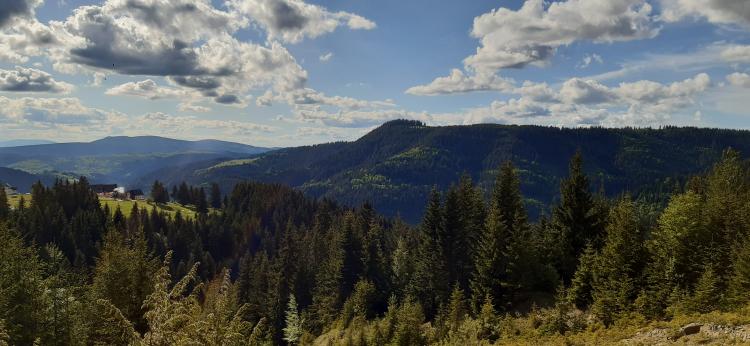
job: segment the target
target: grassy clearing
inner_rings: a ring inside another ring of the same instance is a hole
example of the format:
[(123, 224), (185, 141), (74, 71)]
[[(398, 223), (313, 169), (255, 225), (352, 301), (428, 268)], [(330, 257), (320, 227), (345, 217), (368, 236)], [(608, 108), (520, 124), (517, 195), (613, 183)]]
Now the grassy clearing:
[[(177, 211), (180, 211), (183, 217), (191, 218), (195, 217), (196, 212), (193, 206), (186, 206), (171, 202), (164, 205), (158, 205), (152, 202), (148, 201), (118, 200), (100, 197), (99, 199), (102, 206), (107, 205), (112, 213), (119, 207), (122, 213), (126, 216), (130, 214), (135, 204), (137, 204), (139, 209), (142, 210), (146, 209), (149, 213), (156, 207), (157, 211), (166, 213), (172, 216), (176, 215)], [(15, 195), (13, 196), (9, 196), (9, 203), (13, 208), (17, 208), (19, 206), (21, 195)], [(23, 195), (26, 208), (30, 205), (31, 199), (31, 195)]]

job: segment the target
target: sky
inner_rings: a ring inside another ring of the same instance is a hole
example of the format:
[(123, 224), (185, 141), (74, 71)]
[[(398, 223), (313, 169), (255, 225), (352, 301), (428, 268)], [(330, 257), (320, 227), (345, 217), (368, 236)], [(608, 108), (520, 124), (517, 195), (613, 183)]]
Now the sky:
[(263, 146), (283, 147), (355, 139), (388, 120), (415, 119), (433, 126), (488, 123), (559, 126), (654, 127), (669, 125), (750, 129), (750, 1), (744, 0), (471, 0), (223, 0), (3, 0), (0, 10), (0, 140), (39, 139), (58, 141), (89, 141), (108, 136), (156, 135), (184, 139), (218, 139)]

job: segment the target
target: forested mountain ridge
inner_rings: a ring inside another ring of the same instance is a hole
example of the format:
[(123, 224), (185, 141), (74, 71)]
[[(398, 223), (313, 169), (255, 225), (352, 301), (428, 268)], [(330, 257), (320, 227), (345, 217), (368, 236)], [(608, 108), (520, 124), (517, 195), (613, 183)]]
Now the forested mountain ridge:
[[(246, 157), (265, 152), (270, 149), (241, 144), (215, 140), (186, 141), (153, 136), (143, 136), (133, 137), (117, 136), (84, 143), (57, 143), (0, 148), (0, 165), (44, 176), (76, 177), (85, 176), (95, 183), (115, 183), (136, 188), (144, 188), (148, 185), (138, 186), (133, 184), (141, 176), (163, 168), (203, 162), (207, 165), (235, 158)], [(18, 186), (23, 191), (28, 191), (30, 185)]]
[[(197, 184), (219, 182), (227, 192), (237, 182), (251, 180), (286, 184), (300, 189), (309, 195), (330, 198), (348, 205), (358, 205), (365, 201), (370, 201), (378, 211), (390, 216), (398, 215), (411, 222), (417, 222), (433, 185), (445, 190), (466, 171), (488, 194), (499, 163), (509, 159), (519, 168), (526, 202), (533, 217), (546, 212), (545, 207), (558, 197), (557, 188), (567, 169), (567, 160), (579, 148), (587, 159), (585, 168), (597, 188), (603, 187), (608, 194), (616, 195), (627, 189), (638, 196), (644, 192), (662, 199), (674, 188), (675, 181), (705, 170), (719, 158), (723, 149), (730, 147), (750, 153), (750, 131), (668, 127), (659, 129), (564, 128), (483, 124), (466, 126), (429, 127), (418, 122), (397, 120), (385, 124), (357, 140), (277, 150), (251, 160), (236, 160), (197, 169), (180, 169), (169, 183), (174, 184), (184, 180)], [(162, 176), (147, 176), (146, 182)]]

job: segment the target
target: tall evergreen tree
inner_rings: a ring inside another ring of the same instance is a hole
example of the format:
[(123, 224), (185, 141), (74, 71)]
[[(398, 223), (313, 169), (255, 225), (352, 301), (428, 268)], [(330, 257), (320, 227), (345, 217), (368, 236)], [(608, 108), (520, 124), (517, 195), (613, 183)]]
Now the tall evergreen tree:
[(606, 229), (607, 235), (593, 270), (592, 294), (593, 302), (593, 310), (600, 319), (607, 325), (614, 322), (618, 314), (630, 309), (638, 293), (638, 289), (641, 285), (640, 281), (645, 262), (646, 253), (643, 244), (645, 240), (645, 232), (639, 225), (634, 204), (629, 197), (623, 197), (614, 207), (610, 213)]
[(156, 179), (153, 184), (151, 190), (151, 196), (152, 200), (156, 203), (163, 204), (169, 202), (169, 195), (168, 191), (164, 185)]
[(285, 317), (284, 340), (291, 345), (296, 344), (299, 342), (304, 332), (303, 326), (304, 322), (300, 315), (297, 303), (294, 295), (290, 295)]
[(5, 188), (1, 182), (0, 185), (0, 221), (7, 219), (10, 213), (10, 207), (8, 203), (8, 200)]
[(583, 162), (582, 155), (579, 149), (571, 159), (569, 167), (569, 177), (563, 180), (560, 187), (561, 199), (560, 204), (556, 206), (553, 212), (552, 227), (557, 235), (559, 244), (564, 248), (562, 255), (557, 266), (560, 276), (566, 283), (570, 282), (577, 266), (577, 259), (590, 242), (597, 250), (603, 237), (604, 220), (607, 215), (602, 215), (596, 206), (589, 185), (589, 180), (583, 171)]
[(222, 196), (220, 188), (218, 184), (216, 183), (212, 183), (211, 186), (210, 198), (211, 200), (210, 204), (212, 208), (218, 209), (221, 208), (222, 202)]
[(478, 251), (475, 261), (474, 275), (471, 287), (474, 307), (478, 308), (480, 301), (489, 295), (496, 309), (504, 310), (510, 303), (522, 277), (521, 268), (522, 262), (529, 259), (522, 256), (522, 247), (527, 246), (523, 241), (527, 232), (526, 215), (520, 190), (520, 182), (515, 169), (511, 162), (507, 161), (501, 165), (497, 176), (490, 203), (490, 209), (483, 234), (480, 239)]
[(433, 188), (423, 220), (420, 226), (420, 240), (417, 259), (416, 257), (414, 278), (410, 284), (412, 296), (420, 302), (424, 309), (426, 315), (430, 317), (436, 313), (439, 306), (447, 301), (450, 288), (450, 284), (443, 251), (442, 242), (445, 238), (443, 224), (443, 219), (440, 195), (436, 188)]

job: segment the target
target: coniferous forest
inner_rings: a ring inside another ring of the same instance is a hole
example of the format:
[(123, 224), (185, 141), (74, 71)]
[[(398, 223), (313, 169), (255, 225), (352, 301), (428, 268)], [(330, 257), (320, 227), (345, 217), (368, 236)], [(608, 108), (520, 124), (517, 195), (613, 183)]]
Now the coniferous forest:
[[(632, 341), (636, 345), (643, 330), (664, 333), (669, 341), (690, 335), (683, 325), (692, 322), (711, 325), (719, 341), (742, 342), (721, 329), (750, 324), (750, 167), (738, 152), (728, 148), (711, 169), (675, 187), (667, 204), (626, 193), (609, 199), (585, 174), (581, 153), (570, 158), (569, 172), (559, 187), (559, 199), (538, 219), (529, 218), (520, 188), (521, 175), (509, 161), (500, 166), (491, 191), (482, 191), (467, 174), (445, 191), (434, 189), (418, 226), (382, 216), (367, 203), (357, 208), (342, 207), (332, 200), (313, 200), (286, 186), (248, 182), (238, 184), (224, 197), (217, 187), (174, 186), (171, 197), (195, 206), (195, 215), (172, 214), (136, 206), (127, 213), (101, 203), (85, 178), (33, 186), (30, 200), (12, 205), (0, 188), (0, 345), (361, 345), (606, 344)], [(151, 203), (164, 203), (170, 199), (169, 188), (155, 181)]]

